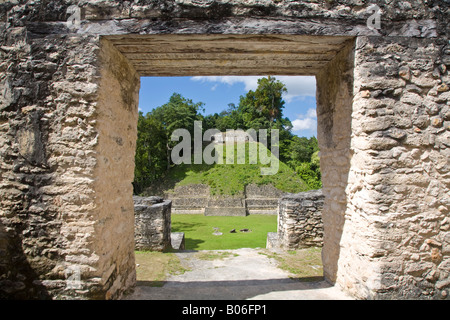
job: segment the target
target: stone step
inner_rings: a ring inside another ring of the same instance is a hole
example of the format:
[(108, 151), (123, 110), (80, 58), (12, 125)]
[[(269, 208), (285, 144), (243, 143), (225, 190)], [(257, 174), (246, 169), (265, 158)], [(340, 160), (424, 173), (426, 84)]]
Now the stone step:
[(248, 214), (252, 214), (252, 215), (256, 214), (265, 215), (276, 215), (278, 214), (278, 210), (276, 208), (274, 209), (269, 210), (253, 209), (248, 209), (247, 207), (247, 210)]
[(243, 207), (207, 207), (204, 212), (205, 216), (246, 216), (247, 214), (247, 210)]
[(208, 205), (208, 198), (171, 198), (173, 207), (178, 207), (183, 206), (181, 207), (196, 208), (203, 208)]
[(271, 249), (280, 248), (280, 246), (278, 234), (277, 232), (268, 232), (267, 237), (266, 243), (266, 247), (267, 249)]
[(171, 245), (173, 249), (178, 250), (185, 250), (185, 236), (184, 232), (171, 232)]
[(172, 214), (204, 214), (204, 208), (190, 209), (186, 209), (182, 207), (180, 208), (172, 208)]

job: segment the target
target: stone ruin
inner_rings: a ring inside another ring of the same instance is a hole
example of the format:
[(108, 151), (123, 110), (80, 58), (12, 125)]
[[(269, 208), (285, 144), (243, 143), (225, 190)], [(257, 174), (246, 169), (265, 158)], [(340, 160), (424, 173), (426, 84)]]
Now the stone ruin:
[(135, 217), (135, 228), (134, 233), (135, 245), (135, 249), (141, 251), (153, 251), (166, 252), (172, 249), (181, 250), (185, 250), (185, 238), (183, 232), (172, 232), (171, 225), (172, 201), (158, 196), (140, 197), (142, 196), (133, 196)]
[(249, 214), (277, 214), (278, 206), (278, 199), (282, 196), (283, 192), (270, 185), (262, 185), (250, 184), (245, 186), (244, 191), (240, 194), (223, 196), (221, 195), (211, 195), (209, 186), (204, 184), (189, 184), (191, 185), (176, 186), (173, 191), (165, 192), (164, 197), (172, 201), (172, 213), (191, 214), (203, 214), (207, 216), (221, 215), (226, 216), (245, 216)]
[(154, 196), (150, 197), (143, 197), (133, 196), (135, 216), (135, 249), (143, 251), (168, 251), (171, 247), (171, 200), (164, 200), (163, 198)]
[[(253, 75), (312, 75), (316, 77), (318, 130), (324, 197), (322, 217), (324, 227), (322, 259), (325, 279), (358, 299), (449, 299), (450, 279), (449, 155), (450, 151), (450, 80), (449, 1), (389, 0), (373, 1), (353, 0), (248, 0), (108, 1), (104, 0), (1, 1), (0, 13), (0, 298), (117, 299), (136, 284), (134, 252), (134, 215), (132, 189), (140, 76)], [(78, 277), (78, 286), (67, 286), (73, 270)]]
[(324, 201), (324, 197), (322, 189), (285, 195), (279, 200), (278, 211), (278, 220), (277, 233), (268, 233), (267, 244), (267, 248), (282, 248), (286, 250), (295, 250), (300, 248), (313, 247), (319, 247), (323, 246), (323, 228), (322, 213)]

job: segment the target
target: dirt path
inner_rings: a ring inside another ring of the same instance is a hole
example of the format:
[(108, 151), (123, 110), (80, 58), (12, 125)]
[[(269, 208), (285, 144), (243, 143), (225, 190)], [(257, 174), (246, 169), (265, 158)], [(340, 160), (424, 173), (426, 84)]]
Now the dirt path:
[(182, 274), (169, 276), (161, 287), (154, 287), (140, 284), (136, 286), (135, 292), (126, 298), (136, 300), (179, 300), (183, 299), (194, 300), (224, 299), (229, 300), (260, 299), (279, 300), (296, 299), (300, 300), (317, 299), (323, 300), (328, 299), (350, 299), (339, 290), (319, 278), (301, 279), (310, 281), (300, 281), (292, 278), (292, 274), (278, 267), (276, 261), (268, 256), (263, 249), (250, 249), (244, 248), (235, 250), (184, 252), (176, 253), (183, 267), (188, 270)]

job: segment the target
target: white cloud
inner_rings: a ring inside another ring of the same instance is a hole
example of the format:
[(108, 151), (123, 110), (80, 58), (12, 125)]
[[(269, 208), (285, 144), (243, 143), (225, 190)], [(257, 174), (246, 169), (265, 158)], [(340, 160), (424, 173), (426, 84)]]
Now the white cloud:
[(304, 119), (297, 119), (293, 121), (292, 122), (293, 127), (292, 130), (294, 131), (313, 130), (315, 129), (317, 125), (317, 121), (314, 119), (310, 118), (306, 118)]
[(307, 110), (306, 114), (300, 114), (297, 119), (293, 120), (292, 123), (293, 127), (292, 129), (295, 133), (295, 131), (314, 130), (317, 128), (317, 121), (316, 110), (311, 108)]
[(317, 118), (316, 109), (311, 108), (307, 110), (306, 117), (308, 118)]
[[(196, 77), (191, 77), (191, 80), (195, 81), (204, 82), (221, 83), (231, 85), (233, 85), (237, 83), (244, 83), (245, 85), (245, 91), (254, 90), (257, 88), (257, 80), (261, 77), (251, 76), (194, 76)], [(216, 84), (214, 87), (218, 86)]]
[(306, 96), (315, 97), (316, 93), (316, 81), (314, 76), (280, 76), (275, 78), (286, 84), (287, 92), (284, 97), (284, 98), (288, 103), (296, 99)]
[[(289, 103), (296, 99), (300, 99), (306, 96), (315, 97), (316, 87), (315, 76), (275, 76), (276, 79), (281, 81), (286, 85), (287, 91), (283, 98)], [(231, 85), (238, 83), (244, 83), (246, 91), (257, 89), (257, 80), (263, 76), (197, 76), (191, 78), (192, 81), (220, 83)], [(213, 91), (216, 87), (215, 85), (212, 89)]]

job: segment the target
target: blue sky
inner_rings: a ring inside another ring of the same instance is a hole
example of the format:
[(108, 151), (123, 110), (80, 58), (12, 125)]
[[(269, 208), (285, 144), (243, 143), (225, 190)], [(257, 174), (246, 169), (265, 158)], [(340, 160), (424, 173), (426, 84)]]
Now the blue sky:
[[(245, 95), (248, 91), (256, 89), (258, 76), (211, 76), (209, 77), (142, 77), (139, 101), (139, 109), (145, 113), (168, 102), (171, 95), (175, 92), (194, 102), (203, 102), (205, 110), (204, 115), (218, 113), (228, 108), (229, 103), (239, 104), (239, 99), (241, 95)], [(294, 127), (292, 131), (295, 135), (308, 137), (317, 136), (316, 102), (315, 95), (316, 86), (314, 77), (296, 76), (274, 76), (286, 85), (288, 91), (283, 97), (286, 103), (283, 112), (284, 116), (290, 119)]]

